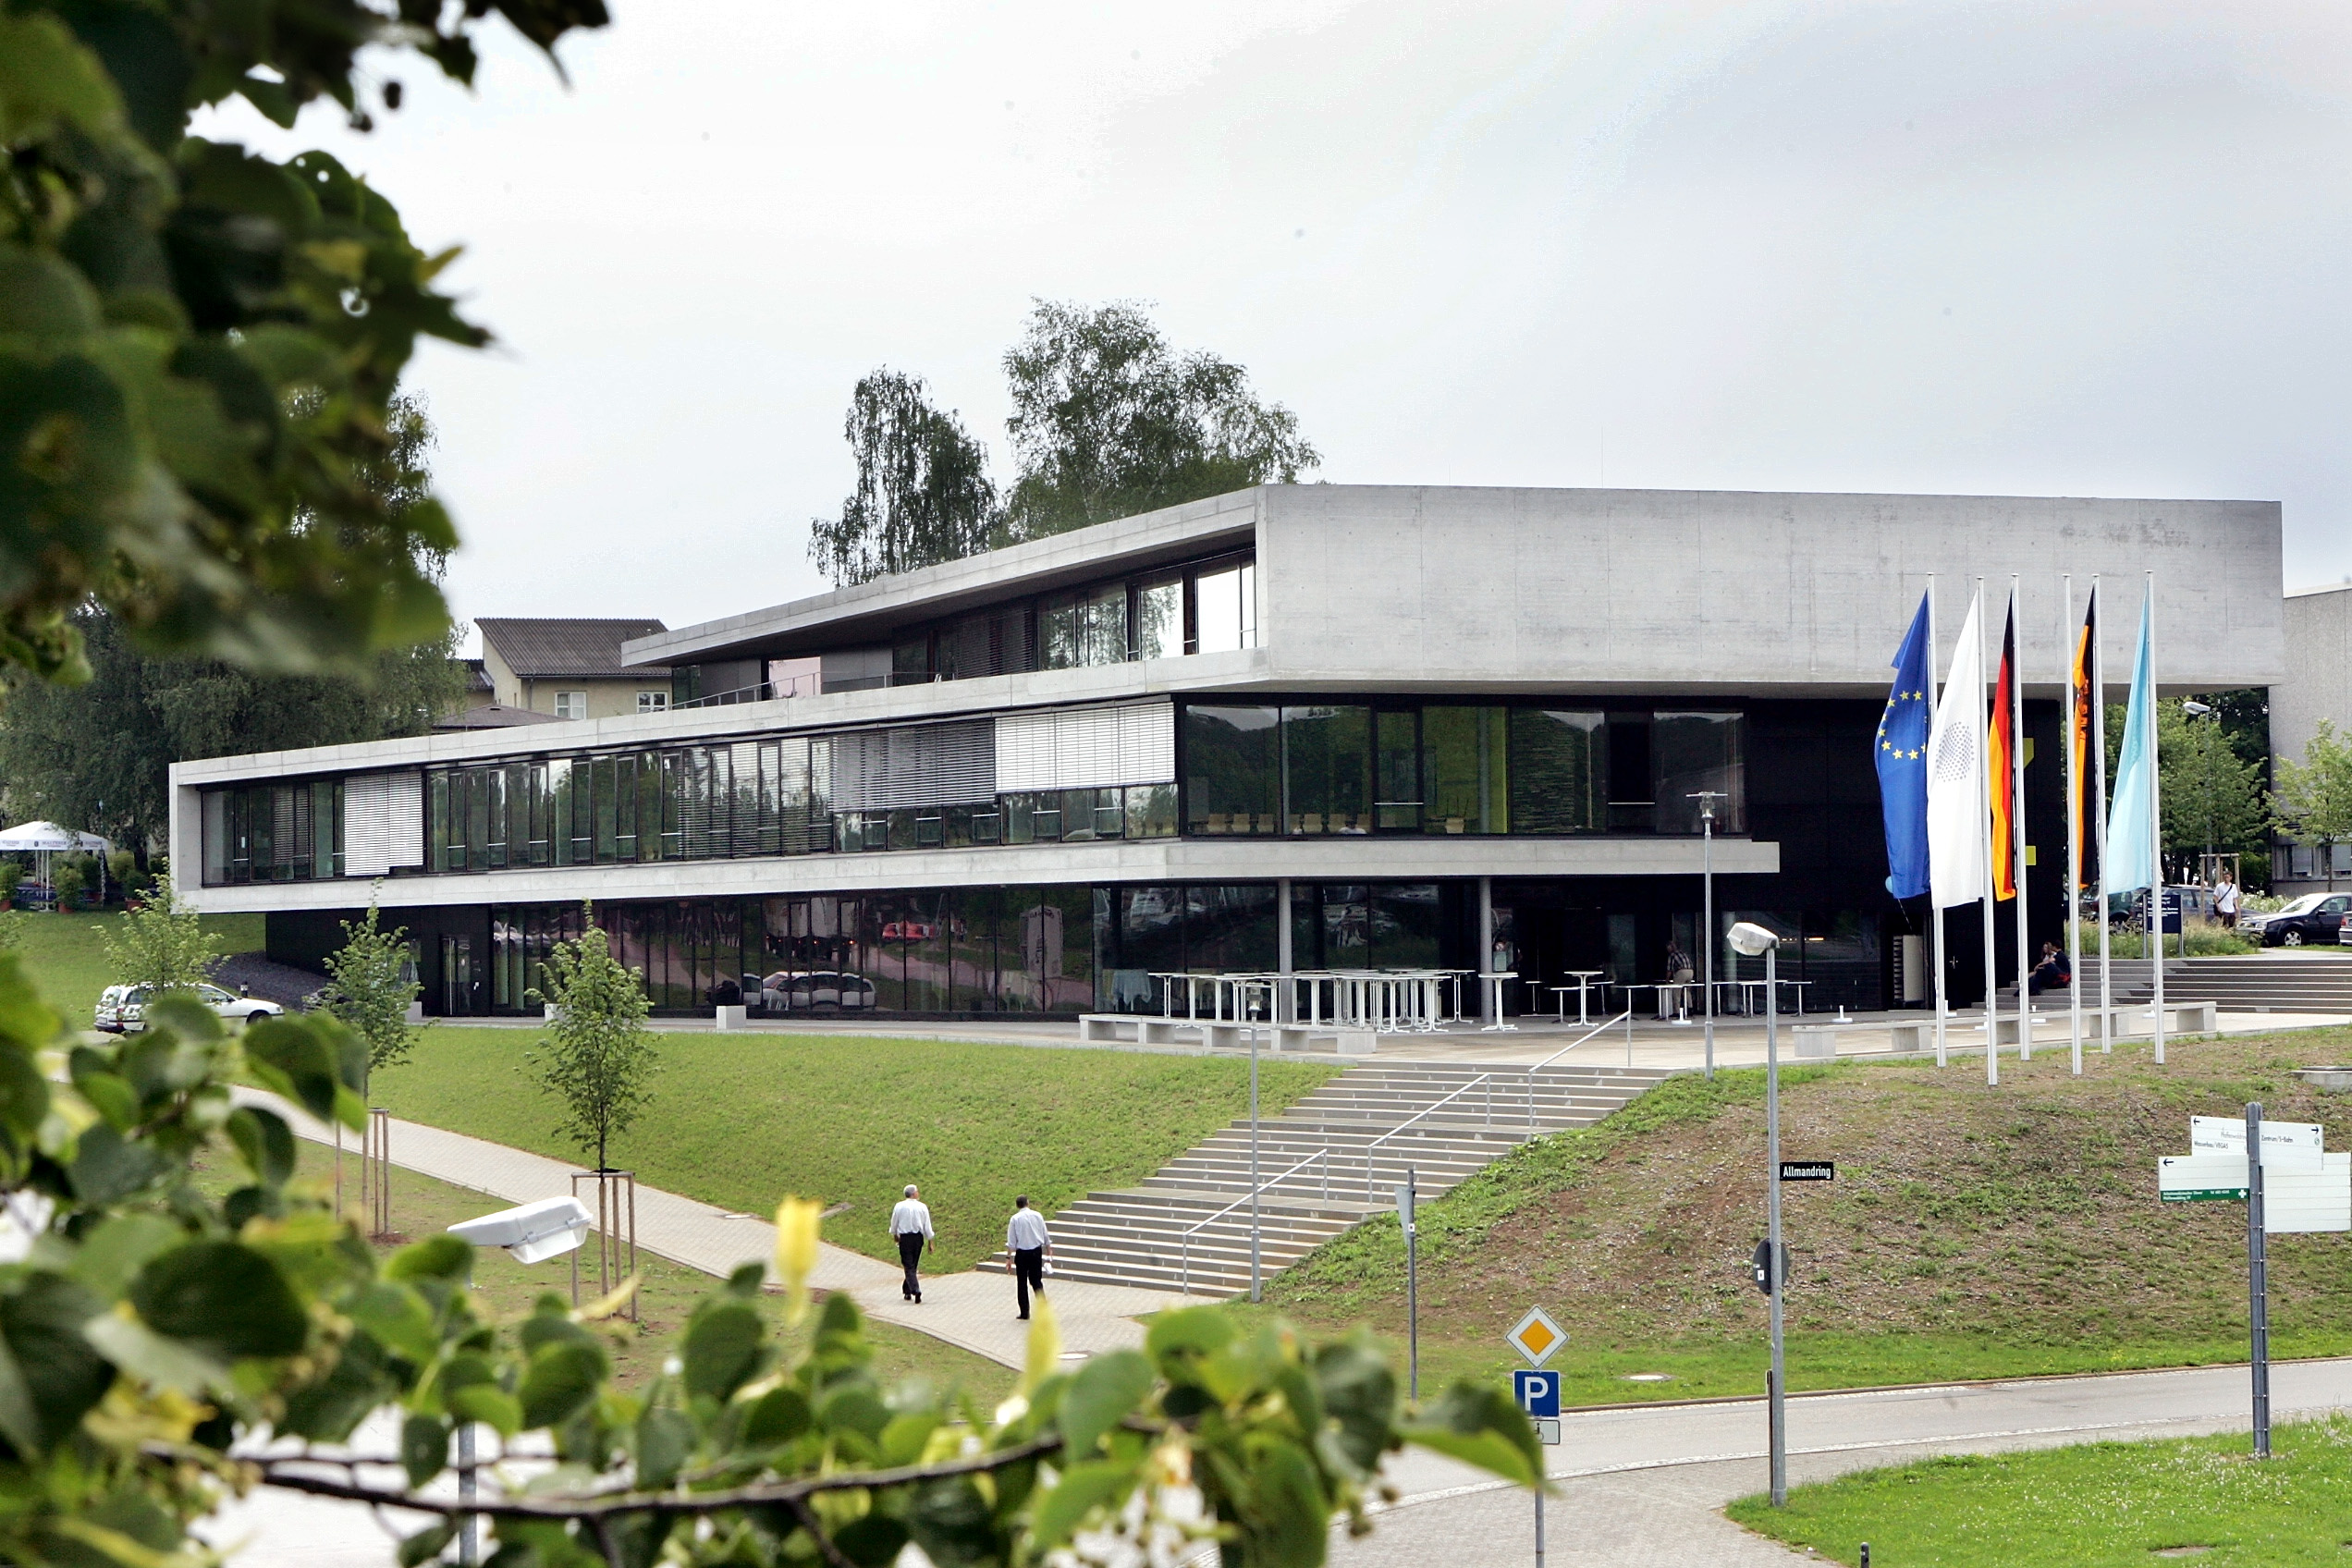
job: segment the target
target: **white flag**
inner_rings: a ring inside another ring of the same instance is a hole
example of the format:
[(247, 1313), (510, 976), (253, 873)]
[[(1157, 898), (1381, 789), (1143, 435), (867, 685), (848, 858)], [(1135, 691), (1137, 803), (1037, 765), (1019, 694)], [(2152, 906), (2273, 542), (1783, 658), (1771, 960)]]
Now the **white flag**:
[(1982, 824), (1988, 810), (1984, 755), (1987, 724), (1979, 619), (1982, 597), (1979, 590), (1965, 620), (1929, 738), (1928, 822), (1931, 897), (1934, 907), (1942, 909), (1975, 901), (1986, 896)]

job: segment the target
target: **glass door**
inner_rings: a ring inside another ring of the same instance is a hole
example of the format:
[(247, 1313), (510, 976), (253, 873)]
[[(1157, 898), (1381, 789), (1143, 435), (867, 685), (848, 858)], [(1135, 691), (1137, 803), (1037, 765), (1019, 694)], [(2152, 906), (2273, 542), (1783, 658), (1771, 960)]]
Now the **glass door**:
[(472, 1013), (472, 988), (471, 937), (444, 935), (441, 939), (441, 961), (443, 986), (443, 1013), (447, 1016), (466, 1016)]

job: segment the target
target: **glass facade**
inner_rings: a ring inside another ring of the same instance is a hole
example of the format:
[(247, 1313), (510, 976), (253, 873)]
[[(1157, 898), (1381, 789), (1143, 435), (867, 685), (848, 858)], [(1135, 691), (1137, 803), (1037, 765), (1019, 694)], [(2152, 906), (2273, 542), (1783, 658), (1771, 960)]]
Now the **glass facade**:
[(1697, 791), (1716, 792), (1716, 831), (1746, 833), (1745, 717), (1734, 712), (1623, 712), (1452, 703), (1413, 704), (1376, 702), (1366, 704), (1268, 705), (1185, 704), (1181, 725), (1185, 832), (1200, 836), (1413, 833), (1439, 835), (1697, 834), (1700, 829)]
[(202, 796), (202, 883), (207, 886), (325, 878), (342, 876), (344, 787), (339, 780), (329, 779), (208, 790)]

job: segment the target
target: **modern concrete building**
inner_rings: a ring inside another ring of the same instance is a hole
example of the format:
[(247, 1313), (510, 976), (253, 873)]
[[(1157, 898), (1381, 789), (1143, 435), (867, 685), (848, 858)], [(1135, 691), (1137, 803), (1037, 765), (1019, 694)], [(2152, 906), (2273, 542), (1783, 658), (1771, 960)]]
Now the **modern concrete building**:
[[(1513, 1007), (1543, 1006), (1574, 971), (1650, 982), (1701, 946), (1701, 793), (1715, 795), (1716, 920), (1766, 919), (1787, 936), (1781, 974), (1807, 982), (1806, 1007), (1895, 1005), (1930, 993), (1917, 955), (1923, 912), (1889, 897), (1872, 747), (1897, 645), (1932, 579), (1945, 667), (1977, 573), (1988, 576), (1994, 643), (2011, 573), (2022, 574), (2020, 643), (2039, 760), (2029, 771), (2029, 842), (2059, 842), (2058, 708), (2067, 655), (2059, 579), (2109, 582), (2108, 672), (2119, 696), (2141, 581), (2154, 573), (2169, 691), (2272, 685), (2283, 664), (2278, 507), (2265, 503), (1307, 485), (1251, 489), (627, 643), (629, 668), (668, 670), (672, 706), (572, 723), (183, 764), (173, 770), (174, 842), (201, 848), (200, 908), (265, 912), (273, 957), (313, 966), (372, 892), (418, 937), (431, 1012), (522, 1011), (535, 958), (591, 901), (660, 1008), (978, 1013), (1151, 1008), (1155, 972), (1407, 966), (1514, 970)], [(2057, 854), (2043, 849), (2027, 886), (2033, 924), (2055, 931), (2066, 907)], [(1957, 998), (1981, 986), (1975, 912), (1951, 923)]]
[[(2269, 693), (2272, 756), (2300, 762), (2321, 720), (2332, 722), (2338, 736), (2352, 736), (2352, 582), (2342, 584), (2291, 592), (2285, 595), (2283, 631), (2285, 644), (2284, 676)], [(2333, 876), (2315, 846), (2282, 841), (2272, 847), (2273, 889), (2290, 896), (2324, 889), (2352, 876), (2352, 843), (2333, 846)]]

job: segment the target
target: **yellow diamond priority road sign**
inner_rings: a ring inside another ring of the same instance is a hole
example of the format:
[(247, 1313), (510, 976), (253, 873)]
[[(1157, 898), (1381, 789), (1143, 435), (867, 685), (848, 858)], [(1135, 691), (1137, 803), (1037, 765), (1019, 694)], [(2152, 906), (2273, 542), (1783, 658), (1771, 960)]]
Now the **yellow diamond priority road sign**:
[(1531, 1365), (1538, 1367), (1565, 1342), (1565, 1334), (1540, 1308), (1532, 1308), (1506, 1335), (1508, 1342), (1529, 1361)]

